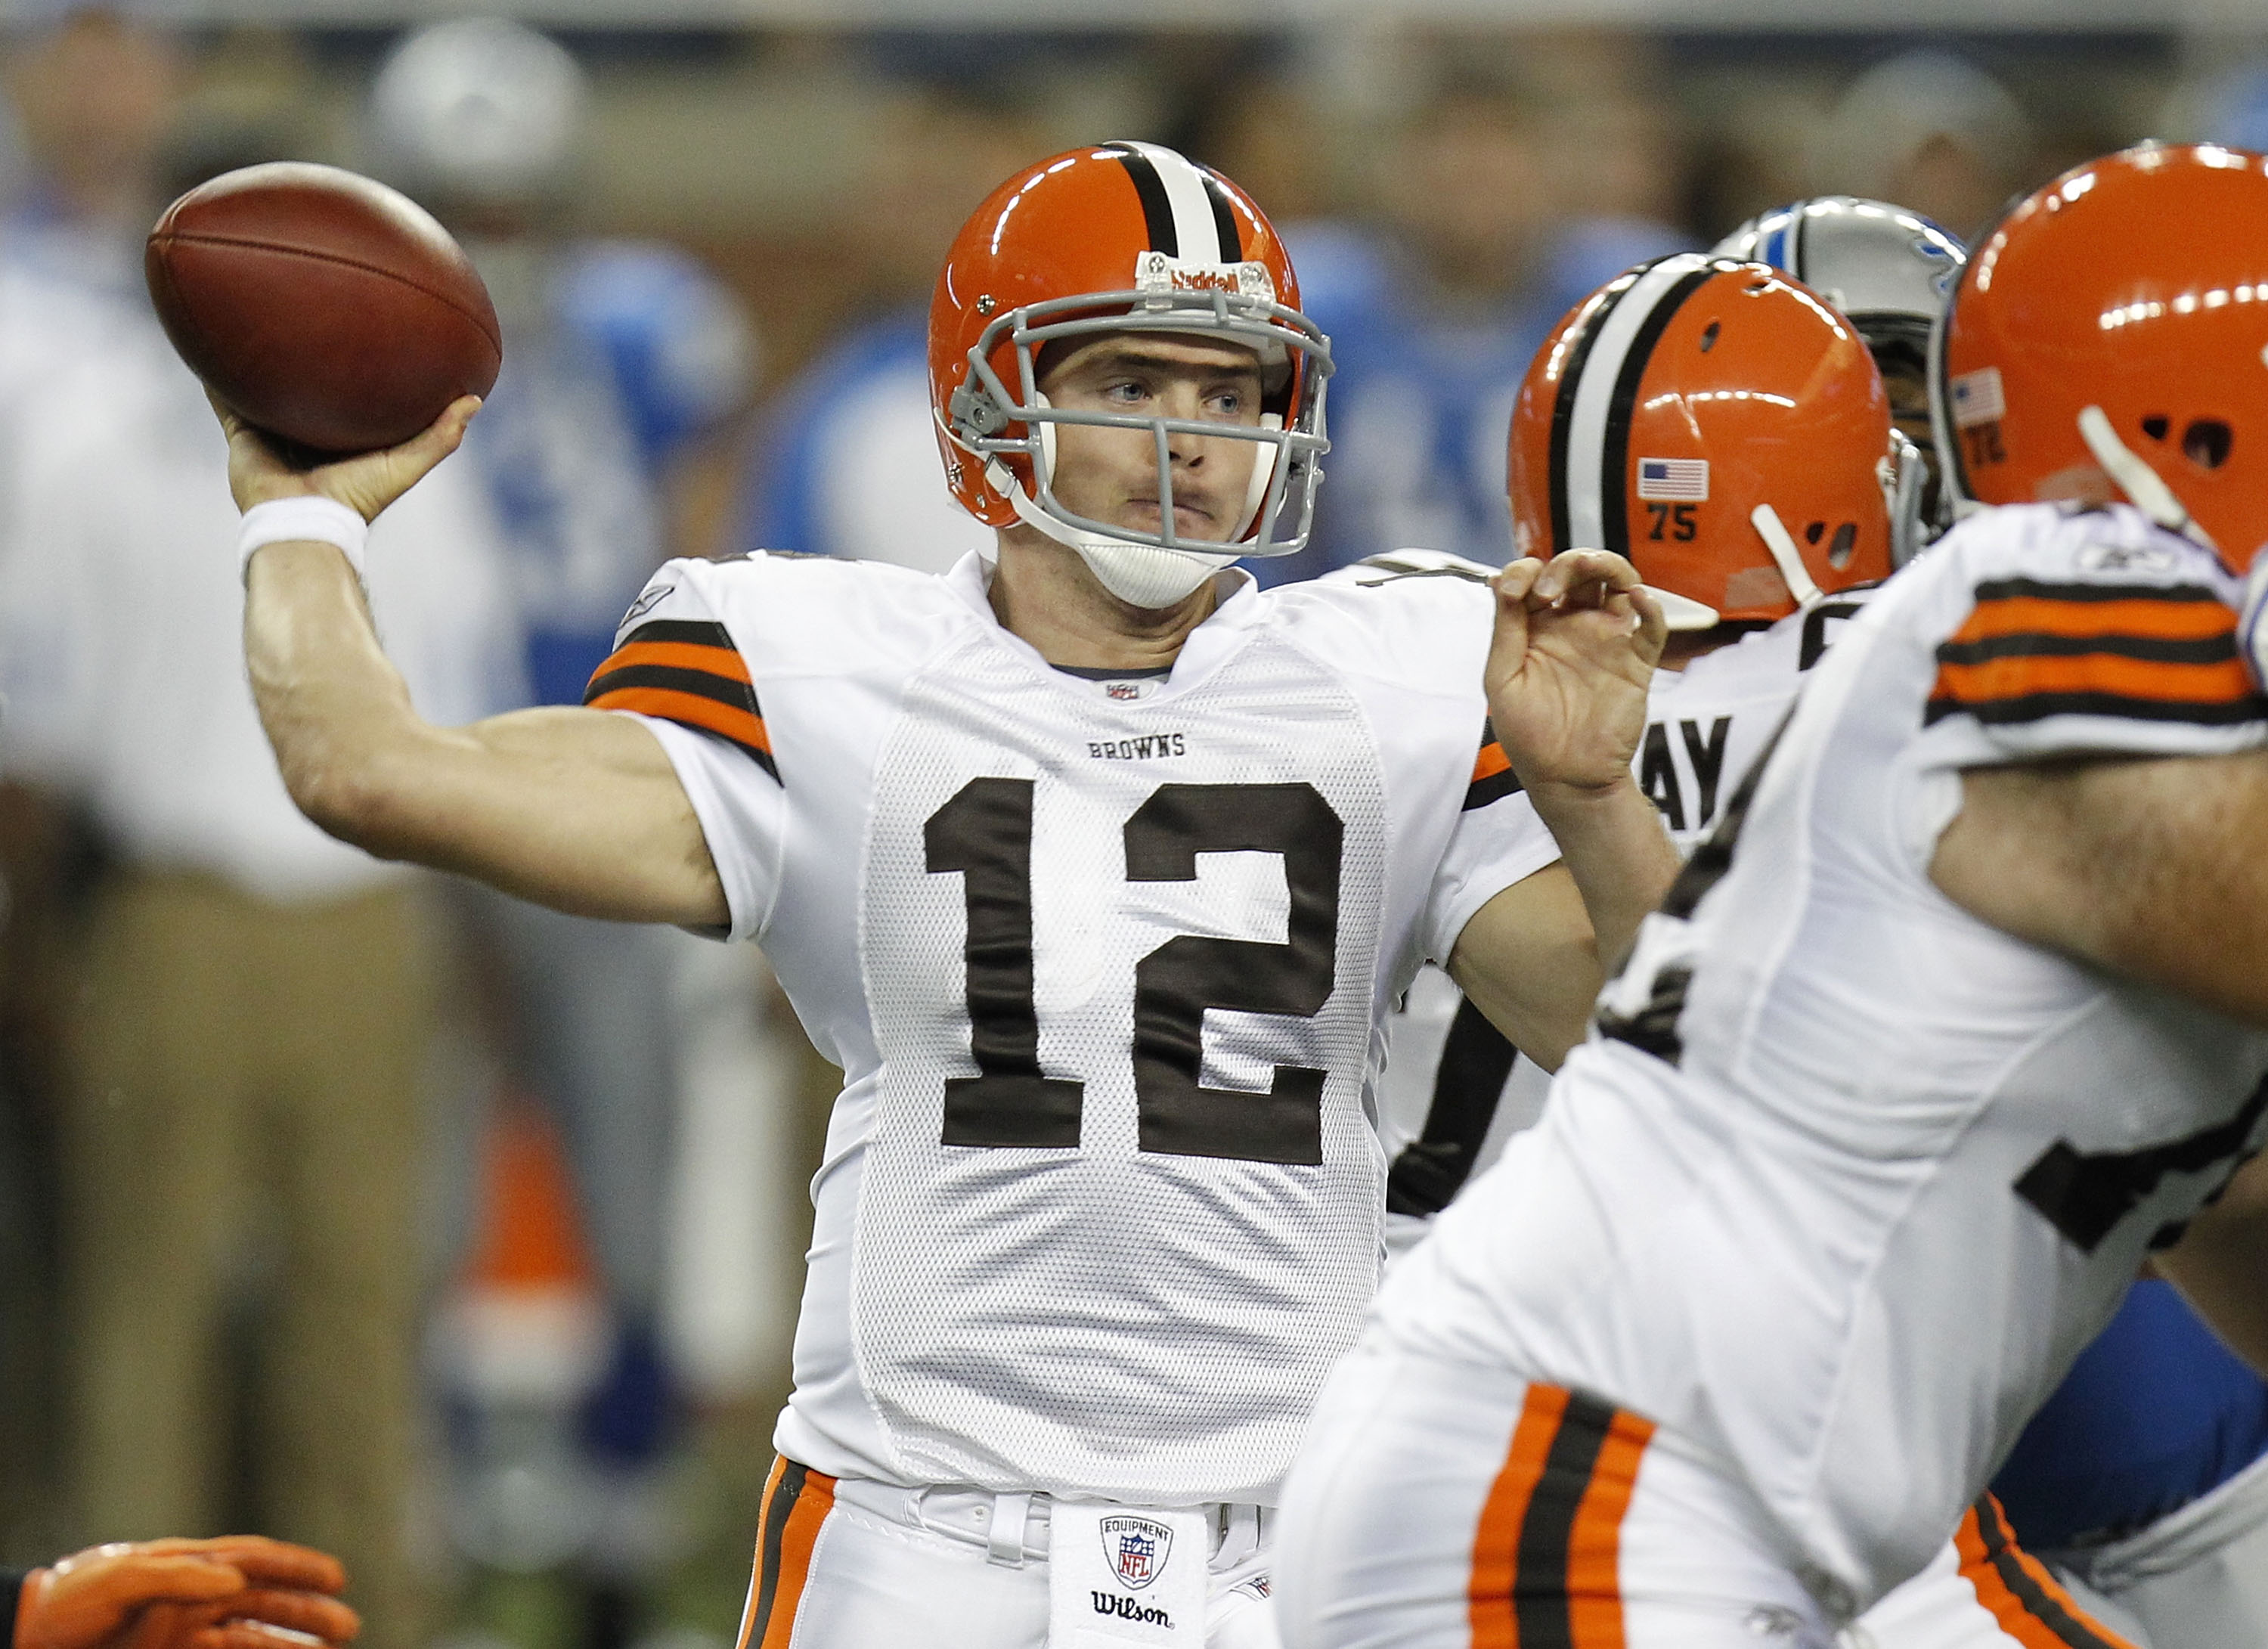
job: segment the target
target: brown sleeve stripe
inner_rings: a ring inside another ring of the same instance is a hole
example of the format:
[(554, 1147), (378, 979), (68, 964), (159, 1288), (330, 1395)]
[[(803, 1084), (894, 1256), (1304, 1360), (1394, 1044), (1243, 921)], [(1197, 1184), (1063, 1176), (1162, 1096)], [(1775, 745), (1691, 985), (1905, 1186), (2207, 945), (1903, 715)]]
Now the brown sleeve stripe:
[(2018, 1545), (1997, 1501), (1988, 1493), (1965, 1515), (1955, 1536), (1962, 1576), (1971, 1583), (1980, 1604), (1991, 1613), (2004, 1633), (2027, 1649), (2134, 1649), (2133, 1644), (2089, 1616), (2044, 1566)]
[(1542, 1645), (1566, 1649), (1624, 1649), (1625, 1638), (1618, 1577), (1620, 1534), (1653, 1424), (1590, 1397), (1541, 1384), (1528, 1391), (1504, 1466), (1491, 1486), (1476, 1528), (1468, 1583), (1469, 1622), (1473, 1649), (1534, 1649)]
[(720, 623), (671, 620), (649, 622), (630, 634), (594, 674), (585, 692), (585, 704), (596, 709), (634, 711), (668, 719), (727, 740), (747, 754), (777, 780), (779, 773), (746, 662)]
[(2147, 586), (2130, 585), (2054, 585), (2025, 579), (1990, 581), (1977, 587), (1974, 609), (1951, 640), (1957, 643), (2019, 634), (2039, 634), (2073, 637), (2129, 635), (2169, 639), (2195, 639), (2232, 629), (2235, 615), (2213, 589), (2194, 585)]
[(1522, 788), (1491, 726), (1484, 723), (1483, 738), (1462, 805), (1463, 812), (1489, 805), (1517, 791)]

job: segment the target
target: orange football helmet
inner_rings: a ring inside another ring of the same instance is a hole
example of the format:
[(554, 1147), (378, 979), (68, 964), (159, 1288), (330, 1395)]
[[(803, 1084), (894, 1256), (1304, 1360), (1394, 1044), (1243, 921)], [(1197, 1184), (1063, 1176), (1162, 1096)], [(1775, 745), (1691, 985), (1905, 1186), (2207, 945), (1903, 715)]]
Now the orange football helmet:
[(2102, 503), (2117, 490), (2162, 525), (2211, 546), (2235, 571), (2244, 572), (2268, 536), (2268, 158), (2213, 145), (2141, 145), (2076, 167), (2021, 201), (1983, 242), (1957, 284), (1936, 342), (1932, 376), (1939, 417), (1941, 467), (1970, 506), (2071, 498)]
[(1625, 556), (1660, 599), (1674, 629), (1779, 619), (1827, 593), (1888, 576), (1893, 569), (1893, 512), (1918, 509), (1922, 470), (1919, 452), (1893, 430), (1887, 396), (1865, 341), (1847, 320), (1794, 279), (1763, 265), (1683, 253), (1641, 265), (1610, 282), (1568, 313), (1539, 351), (1519, 391), (1510, 433), (1509, 488), (1518, 551), (1544, 557), (1572, 548), (1601, 548)]
[[(948, 480), (955, 497), (979, 521), (998, 526), (1020, 519), (1081, 550), (1203, 552), (1210, 566), (1245, 555), (1290, 555), (1307, 544), (1324, 450), (1323, 385), (1330, 368), (1328, 340), (1298, 309), (1298, 283), (1286, 251), (1267, 218), (1244, 192), (1216, 173), (1154, 144), (1112, 143), (1078, 149), (1040, 162), (1005, 181), (974, 212), (952, 247), (932, 297), (929, 350), (932, 409)], [(1037, 353), (1049, 342), (1130, 329), (1202, 335), (1241, 342), (1261, 354), (1266, 388), (1260, 427), (1051, 408), (1038, 387)], [(1153, 435), (1159, 453), (1162, 520), (1155, 534), (1117, 526), (1072, 513), (1051, 487), (1055, 424), (1066, 422), (1130, 427)], [(1260, 443), (1243, 519), (1228, 543), (1175, 535), (1167, 435), (1181, 431)]]

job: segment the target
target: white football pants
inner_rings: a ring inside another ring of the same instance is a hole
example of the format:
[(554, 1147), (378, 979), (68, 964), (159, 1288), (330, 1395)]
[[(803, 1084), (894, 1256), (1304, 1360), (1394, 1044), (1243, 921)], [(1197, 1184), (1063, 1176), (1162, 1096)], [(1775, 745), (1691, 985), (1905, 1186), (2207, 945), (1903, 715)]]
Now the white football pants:
[[(1049, 1498), (950, 1489), (907, 1490), (865, 1481), (833, 1479), (781, 1460), (768, 1482), (754, 1576), (740, 1628), (739, 1649), (1082, 1649), (1049, 1643)], [(1269, 1595), (1273, 1515), (1254, 1507), (1220, 1507), (1213, 1518), (1204, 1624), (1205, 1649), (1278, 1649)]]
[(1973, 1511), (1935, 1564), (1843, 1631), (1800, 1583), (1763, 1509), (1744, 1488), (1690, 1457), (1640, 1418), (1552, 1387), (1510, 1385), (1375, 1345), (1361, 1346), (1334, 1371), (1287, 1486), (1275, 1564), (1278, 1629), (1290, 1649), (2138, 1649), (2085, 1611), (2036, 1560), (2020, 1550), (1990, 1503)]

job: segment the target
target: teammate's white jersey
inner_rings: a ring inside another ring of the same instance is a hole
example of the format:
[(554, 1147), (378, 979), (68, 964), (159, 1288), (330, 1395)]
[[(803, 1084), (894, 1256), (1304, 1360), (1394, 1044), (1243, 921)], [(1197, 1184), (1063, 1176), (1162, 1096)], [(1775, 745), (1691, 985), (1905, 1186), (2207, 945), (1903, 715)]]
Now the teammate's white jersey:
[(649, 714), (691, 797), (730, 902), (733, 936), (761, 939), (815, 1044), (846, 1073), (815, 1188), (817, 1218), (781, 1452), (823, 1474), (1165, 1504), (1271, 1501), (1328, 1365), (1352, 1339), (1378, 1271), (1383, 1165), (1372, 1120), (1383, 1006), (1489, 897), (1558, 857), (1484, 730), (1481, 676), (1493, 609), (1487, 592), (1454, 582), (1259, 592), (1241, 574), (1164, 677), (1089, 680), (1054, 668), (995, 621), (976, 556), (939, 578), (873, 563), (762, 556), (732, 563), (672, 563), (633, 609), (589, 702)]
[[(1423, 969), (1389, 1023), (1390, 1054), (1380, 1086), (1380, 1130), (1388, 1162), (1387, 1240), (1395, 1254), (1406, 1250), (1467, 1182), (1495, 1163), (1510, 1140), (1538, 1117), (1551, 1078), (1510, 1044), (1438, 968)], [(1676, 669), (1657, 669), (1650, 683), (1647, 725), (1632, 770), (1683, 855), (1697, 846), (1784, 720), (1799, 686), (1873, 589), (1865, 586), (1837, 594)], [(1406, 577), (1487, 578), (1493, 570), (1440, 552), (1404, 549), (1329, 573), (1324, 582), (1366, 585)]]
[(1784, 733), (1681, 878), (1601, 1001), (1594, 1034), (1565, 1067), (1543, 1120), (1448, 1211), (1381, 1292), (1376, 1331), (1402, 1346), (1584, 1390), (1659, 1422), (1661, 1440), (1741, 1476), (1773, 1517), (1792, 1564), (1839, 1610), (1862, 1606), (1926, 1563), (2080, 1348), (2106, 1322), (2154, 1240), (2169, 1240), (2263, 1136), (2268, 1035), (2020, 942), (1961, 911), (1927, 878), (1936, 840), (1959, 809), (1961, 769), (2080, 753), (2218, 754), (2268, 743), (2268, 710), (2234, 646), (2235, 585), (2210, 556), (2124, 509), (2077, 515), (2043, 506), (1998, 511), (1961, 527), (1874, 597), (1815, 672)]

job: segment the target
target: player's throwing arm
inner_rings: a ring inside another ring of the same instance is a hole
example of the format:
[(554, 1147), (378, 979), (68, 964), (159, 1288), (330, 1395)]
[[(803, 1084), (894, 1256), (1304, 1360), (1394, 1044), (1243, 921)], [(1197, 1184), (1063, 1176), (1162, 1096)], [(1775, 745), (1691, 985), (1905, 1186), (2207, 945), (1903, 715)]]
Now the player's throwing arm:
[(357, 578), (369, 522), (455, 449), (502, 361), (496, 317), (476, 272), (444, 229), (413, 202), (379, 184), (331, 167), (281, 163), (227, 173), (169, 207), (148, 240), (151, 295), (171, 339), (207, 385), (230, 437), (232, 488), (245, 520), (246, 649), (258, 708), (293, 800), (324, 829), (374, 854), (458, 871), (564, 910), (613, 918), (714, 925), (724, 922), (724, 899), (694, 813), (653, 736), (630, 719), (571, 710), (541, 710), (448, 732), (423, 724), (377, 642)]

